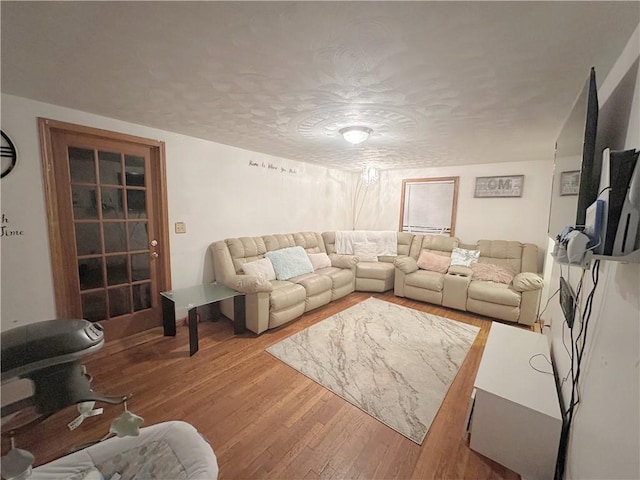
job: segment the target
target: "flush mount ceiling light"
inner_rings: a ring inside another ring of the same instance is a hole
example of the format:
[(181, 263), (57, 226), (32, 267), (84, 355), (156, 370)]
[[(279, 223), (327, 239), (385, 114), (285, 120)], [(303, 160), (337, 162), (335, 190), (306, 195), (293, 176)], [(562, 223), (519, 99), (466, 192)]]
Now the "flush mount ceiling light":
[(340, 129), (339, 132), (343, 137), (347, 141), (354, 145), (360, 144), (366, 140), (372, 132), (373, 130), (370, 128), (362, 126), (351, 126)]

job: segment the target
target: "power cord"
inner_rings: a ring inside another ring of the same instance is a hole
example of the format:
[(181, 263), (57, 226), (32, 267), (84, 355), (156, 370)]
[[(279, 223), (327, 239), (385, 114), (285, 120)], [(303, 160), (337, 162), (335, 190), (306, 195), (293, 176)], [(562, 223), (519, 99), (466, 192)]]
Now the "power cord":
[(549, 327), (549, 325), (545, 325), (542, 321), (542, 316), (548, 307), (552, 299), (560, 292), (560, 288), (558, 288), (548, 299), (543, 309), (539, 314), (536, 321), (542, 324), (542, 328), (547, 327)]
[[(532, 355), (529, 359), (529, 364), (533, 370), (540, 372), (540, 373), (554, 375), (552, 362), (550, 361), (544, 353), (539, 353)], [(536, 367), (532, 364), (532, 360), (537, 357), (543, 357), (552, 368), (552, 371), (550, 372), (542, 370)]]
[[(574, 339), (574, 329), (571, 327), (571, 362), (572, 366), (570, 371), (572, 380), (571, 400), (568, 407), (563, 413), (563, 417), (564, 421), (561, 433), (559, 454), (556, 466), (555, 479), (560, 480), (564, 478), (569, 438), (572, 424), (576, 409), (581, 402), (579, 383), (583, 356), (586, 348), (588, 336), (588, 332), (593, 306), (593, 301), (599, 280), (599, 273), (600, 261), (598, 258), (594, 263), (591, 271), (593, 286), (587, 297), (585, 303), (585, 307), (580, 316), (580, 330)], [(579, 291), (582, 286), (582, 278), (580, 279)], [(565, 349), (568, 349), (565, 343)], [(569, 374), (564, 378), (568, 378)]]

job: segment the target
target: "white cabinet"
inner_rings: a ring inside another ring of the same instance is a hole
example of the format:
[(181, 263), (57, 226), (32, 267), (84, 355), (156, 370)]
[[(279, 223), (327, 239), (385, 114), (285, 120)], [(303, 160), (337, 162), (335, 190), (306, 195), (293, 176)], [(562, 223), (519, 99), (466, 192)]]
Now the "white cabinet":
[[(470, 423), (470, 448), (520, 474), (523, 479), (552, 479), (554, 475), (562, 424), (562, 419), (556, 387), (551, 365), (538, 354), (550, 358), (547, 340), (543, 335), (515, 327), (493, 322), (474, 385), (475, 398)], [(550, 373), (543, 373), (534, 369), (531, 364), (537, 368)]]

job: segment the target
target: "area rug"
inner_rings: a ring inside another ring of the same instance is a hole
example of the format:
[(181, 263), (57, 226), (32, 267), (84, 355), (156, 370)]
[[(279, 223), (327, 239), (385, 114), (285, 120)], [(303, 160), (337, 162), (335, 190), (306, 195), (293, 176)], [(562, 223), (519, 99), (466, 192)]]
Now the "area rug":
[(478, 332), (479, 328), (387, 302), (372, 297), (267, 348), (269, 353), (416, 443), (421, 444), (446, 394)]

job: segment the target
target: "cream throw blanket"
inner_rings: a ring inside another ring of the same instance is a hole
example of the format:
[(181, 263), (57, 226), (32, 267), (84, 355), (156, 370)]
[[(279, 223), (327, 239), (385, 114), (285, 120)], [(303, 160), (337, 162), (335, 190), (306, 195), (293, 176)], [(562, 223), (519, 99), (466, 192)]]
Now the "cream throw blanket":
[(397, 256), (397, 232), (393, 231), (336, 231), (335, 245), (337, 254), (353, 254), (353, 243), (375, 243), (377, 246), (376, 254), (379, 256)]

